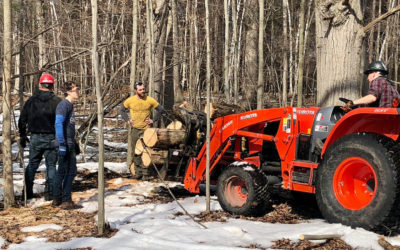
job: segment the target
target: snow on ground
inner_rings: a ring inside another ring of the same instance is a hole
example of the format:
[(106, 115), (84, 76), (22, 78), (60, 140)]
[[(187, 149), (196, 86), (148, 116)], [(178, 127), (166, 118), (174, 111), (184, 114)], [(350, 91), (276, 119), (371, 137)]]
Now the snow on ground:
[(42, 225), (27, 227), (21, 228), (21, 231), (24, 232), (40, 232), (45, 230), (47, 229), (60, 230), (64, 229), (61, 226), (53, 224), (40, 224)]
[[(204, 228), (186, 215), (178, 215), (184, 213), (176, 202), (161, 204), (147, 203), (143, 205), (144, 196), (150, 196), (155, 188), (163, 184), (151, 182), (134, 182), (115, 190), (106, 190), (105, 208), (106, 214), (106, 221), (113, 228), (119, 229), (117, 233), (111, 238), (98, 238), (94, 237), (80, 238), (74, 238), (67, 242), (47, 242), (47, 239), (32, 236), (26, 237), (23, 243), (9, 245), (9, 249), (31, 249), (35, 250), (88, 248), (99, 249), (212, 249), (241, 249), (254, 245), (267, 249), (273, 245), (275, 240), (286, 238), (296, 242), (301, 234), (340, 234), (346, 243), (357, 249), (383, 249), (378, 243), (378, 234), (359, 228), (354, 229), (340, 224), (330, 224), (321, 219), (314, 219), (298, 224), (275, 224), (239, 219), (226, 218), (226, 222), (206, 222), (202, 224), (208, 228)], [(195, 196), (179, 200), (183, 207), (191, 214), (197, 214), (206, 210), (205, 196)], [(15, 195), (21, 195), (23, 181), (22, 170), (17, 162), (13, 164), (14, 174)], [(82, 212), (92, 212), (97, 211), (97, 196), (95, 195), (91, 198), (80, 202)], [(58, 225), (52, 224), (43, 224), (35, 226), (22, 228), (26, 231), (35, 232), (49, 229), (58, 230), (67, 230)], [(104, 167), (118, 173), (126, 173), (128, 170), (125, 163), (106, 162)], [(78, 164), (79, 171), (97, 172), (98, 166), (96, 162)], [(36, 177), (34, 188), (34, 193), (42, 193), (44, 189), (44, 180)], [(47, 203), (41, 198), (30, 200), (28, 206), (37, 207)], [(222, 210), (214, 195), (211, 199), (211, 210)], [(385, 238), (393, 245), (400, 245), (400, 236)], [(3, 200), (3, 184), (4, 180), (0, 177), (0, 200)], [(111, 142), (107, 142), (111, 147), (126, 147), (125, 143), (116, 144)], [(24, 149), (25, 165), (27, 164), (28, 150)], [(45, 172), (43, 160), (38, 172)], [(124, 179), (116, 179), (113, 184), (121, 184)], [(18, 151), (17, 145), (13, 143), (13, 154)], [(0, 236), (0, 246), (4, 245), (4, 241)], [(0, 114), (0, 130), (3, 118)], [(168, 183), (172, 186), (181, 184), (178, 183)], [(96, 190), (90, 190), (86, 192), (96, 193)], [(90, 146), (86, 152), (91, 152)]]
[[(182, 209), (174, 202), (163, 204), (143, 204), (144, 196), (150, 196), (154, 189), (164, 184), (152, 182), (134, 182), (115, 191), (106, 190), (106, 198), (105, 202), (106, 220), (112, 228), (119, 230), (112, 238), (98, 238), (94, 237), (82, 238), (74, 238), (67, 242), (48, 242), (44, 239), (32, 236), (25, 238), (25, 243), (9, 245), (9, 249), (69, 249), (90, 247), (94, 249), (177, 249), (238, 249), (255, 244), (260, 247), (267, 248), (273, 245), (275, 240), (286, 238), (296, 242), (301, 234), (340, 234), (345, 242), (353, 247), (360, 249), (382, 249), (378, 243), (378, 235), (360, 228), (353, 229), (339, 224), (329, 224), (320, 219), (315, 219), (299, 224), (274, 224), (238, 219), (226, 218), (227, 222), (206, 222), (202, 224), (208, 228), (204, 228), (186, 215), (177, 215), (183, 213)], [(183, 207), (191, 214), (196, 214), (205, 211), (205, 196), (195, 196), (180, 200)], [(97, 199), (88, 199), (80, 203), (82, 212), (92, 212), (97, 210)], [(61, 230), (66, 230), (55, 224), (44, 224), (33, 227), (27, 227), (22, 230), (29, 231), (39, 231), (48, 229)], [(87, 170), (94, 173), (98, 167), (96, 163), (83, 163), (78, 165), (80, 171)], [(106, 163), (106, 167), (117, 172), (122, 170), (124, 164)], [(211, 196), (211, 210), (217, 210), (221, 209), (216, 197)], [(36, 179), (35, 184), (35, 192), (42, 192), (41, 186), (45, 183), (43, 179)], [(35, 207), (45, 203), (43, 198), (31, 200), (30, 205)], [(400, 237), (388, 237), (387, 240), (394, 245), (400, 245)], [(121, 184), (124, 179), (118, 178), (114, 180), (114, 184)], [(179, 183), (169, 182), (169, 186), (182, 185)], [(0, 238), (0, 246), (4, 240)]]

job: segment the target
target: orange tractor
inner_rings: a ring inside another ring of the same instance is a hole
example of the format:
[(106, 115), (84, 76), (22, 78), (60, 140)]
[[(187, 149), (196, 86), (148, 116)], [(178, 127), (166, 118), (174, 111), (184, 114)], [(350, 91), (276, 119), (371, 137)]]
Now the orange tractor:
[[(222, 208), (231, 213), (241, 215), (259, 215), (266, 212), (270, 203), (269, 199), (272, 187), (301, 192), (315, 194), (317, 203), (326, 221), (375, 230), (382, 228), (389, 229), (397, 226), (399, 216), (400, 186), (400, 154), (398, 153), (400, 128), (400, 109), (392, 108), (358, 108), (346, 113), (338, 106), (322, 108), (298, 108), (290, 107), (259, 110), (225, 116), (214, 120), (210, 136), (210, 175), (212, 183), (217, 184), (217, 195)], [(194, 154), (187, 156), (186, 168), (182, 170), (185, 188), (192, 193), (200, 193), (200, 184), (206, 181), (206, 146), (204, 139)]]

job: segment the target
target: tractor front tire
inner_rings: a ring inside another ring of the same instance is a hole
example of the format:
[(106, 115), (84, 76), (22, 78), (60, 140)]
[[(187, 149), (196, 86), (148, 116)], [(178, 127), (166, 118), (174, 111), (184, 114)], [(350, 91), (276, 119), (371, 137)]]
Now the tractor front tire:
[(368, 230), (379, 230), (383, 228), (392, 230), (393, 225), (397, 224), (398, 217), (399, 193), (399, 157), (395, 156), (396, 145), (393, 141), (383, 136), (368, 134), (353, 134), (344, 137), (336, 141), (328, 150), (318, 170), (316, 181), (316, 195), (317, 203), (322, 214), (327, 221), (333, 223), (339, 223), (355, 227), (362, 227)]
[(217, 194), (220, 205), (226, 211), (232, 214), (248, 216), (259, 216), (265, 214), (266, 210), (269, 205), (269, 198), (270, 194), (268, 188), (268, 181), (265, 175), (255, 166), (249, 164), (243, 165), (234, 165), (232, 164), (226, 168), (218, 178), (217, 189)]

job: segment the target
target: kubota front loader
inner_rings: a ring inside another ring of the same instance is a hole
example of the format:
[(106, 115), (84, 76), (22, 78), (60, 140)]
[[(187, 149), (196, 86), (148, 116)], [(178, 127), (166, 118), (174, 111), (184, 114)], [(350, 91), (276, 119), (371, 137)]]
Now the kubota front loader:
[[(324, 108), (296, 108), (290, 107), (258, 110), (221, 117), (214, 120), (210, 136), (210, 174), (212, 182), (217, 185), (217, 195), (222, 208), (230, 213), (244, 215), (259, 215), (265, 213), (270, 205), (270, 189), (274, 187), (301, 192), (315, 194), (321, 213), (330, 222), (363, 227), (368, 229), (395, 228), (399, 217), (400, 167), (400, 154), (398, 153), (400, 128), (400, 109), (390, 108), (357, 108), (347, 113), (336, 106)], [(200, 184), (205, 181), (206, 158), (206, 145), (204, 144), (196, 157), (190, 157), (184, 179), (185, 188), (191, 192), (198, 193)]]

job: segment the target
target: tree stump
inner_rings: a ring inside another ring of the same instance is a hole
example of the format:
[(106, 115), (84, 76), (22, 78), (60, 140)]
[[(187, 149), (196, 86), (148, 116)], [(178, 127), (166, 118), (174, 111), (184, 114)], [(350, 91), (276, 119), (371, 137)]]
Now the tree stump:
[(183, 130), (159, 129), (161, 128), (149, 128), (144, 131), (143, 138), (143, 140), (147, 147), (154, 147), (156, 148), (167, 149), (173, 146), (179, 145), (184, 140), (186, 136), (186, 132)]

